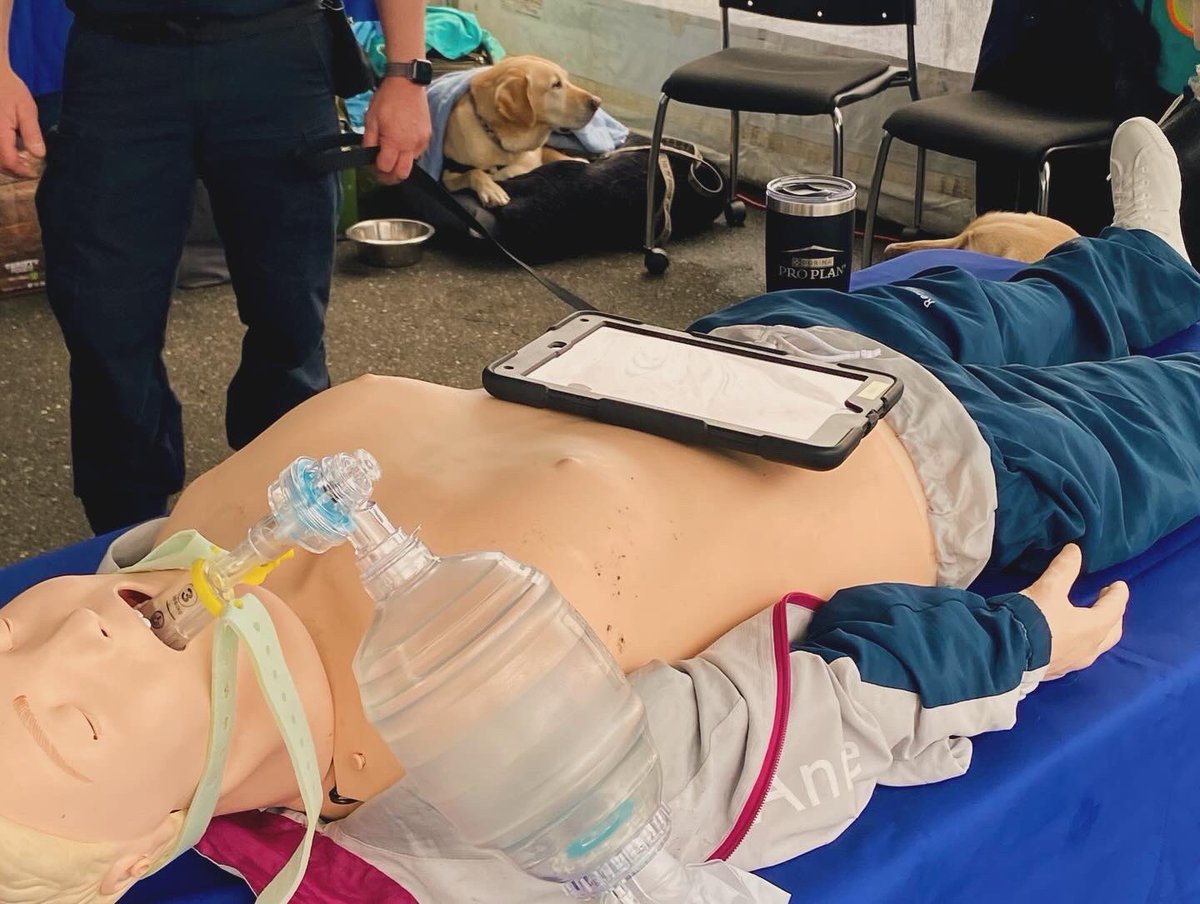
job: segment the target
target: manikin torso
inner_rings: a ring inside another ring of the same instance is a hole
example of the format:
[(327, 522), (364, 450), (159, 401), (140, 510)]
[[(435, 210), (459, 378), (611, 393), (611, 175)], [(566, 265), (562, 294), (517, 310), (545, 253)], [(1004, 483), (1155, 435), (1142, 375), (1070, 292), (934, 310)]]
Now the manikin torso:
[[(397, 378), (368, 377), (331, 389), (287, 415), (260, 438), (188, 487), (159, 536), (193, 527), (221, 546), (233, 547), (266, 509), (265, 489), (293, 458), (364, 448), (375, 454), (384, 472), (375, 497), (394, 523), (419, 533), (436, 554), (496, 549), (546, 572), (628, 671), (650, 660), (693, 656), (730, 628), (796, 589), (823, 596), (846, 586), (882, 581), (933, 583), (937, 564), (923, 493), (907, 454), (884, 422), (838, 470), (821, 474), (724, 451), (688, 447), (656, 437), (556, 413), (496, 401), (480, 391), (465, 391)], [(321, 557), (302, 553), (273, 573), (266, 586), (291, 606), (313, 637), (332, 689), (335, 717), (333, 776), (341, 796), (363, 800), (387, 788), (402, 771), (362, 713), (350, 665), (374, 605), (360, 588), (351, 552), (343, 547)]]

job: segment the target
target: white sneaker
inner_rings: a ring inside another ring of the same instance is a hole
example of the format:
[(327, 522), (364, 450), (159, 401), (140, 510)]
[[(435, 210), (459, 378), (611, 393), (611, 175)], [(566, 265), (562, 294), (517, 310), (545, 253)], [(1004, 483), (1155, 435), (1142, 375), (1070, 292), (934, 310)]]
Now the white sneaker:
[(1122, 228), (1148, 231), (1163, 239), (1184, 257), (1188, 257), (1182, 233), (1180, 214), (1182, 187), (1178, 160), (1174, 150), (1161, 130), (1151, 120), (1139, 117), (1124, 122), (1115, 133), (1111, 149), (1110, 174), (1115, 214), (1113, 225)]

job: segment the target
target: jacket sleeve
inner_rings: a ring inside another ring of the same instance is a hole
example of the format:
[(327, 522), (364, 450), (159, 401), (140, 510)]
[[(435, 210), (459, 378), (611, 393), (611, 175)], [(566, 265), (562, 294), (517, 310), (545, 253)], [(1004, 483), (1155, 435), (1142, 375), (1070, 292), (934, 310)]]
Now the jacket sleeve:
[(879, 583), (843, 591), (815, 611), (782, 603), (730, 632), (698, 657), (672, 665), (654, 664), (631, 676), (646, 705), (651, 731), (663, 763), (665, 787), (675, 818), (672, 852), (690, 861), (719, 856), (748, 869), (778, 863), (837, 837), (862, 812), (877, 785), (909, 785), (939, 781), (962, 774), (969, 767), (972, 735), (1012, 727), (1018, 702), (1039, 683), (1049, 659), (1050, 633), (1040, 609), (1022, 594), (985, 599), (968, 591)]
[(1050, 656), (1050, 632), (1040, 609), (1023, 594), (1013, 593), (987, 599), (963, 590), (880, 583), (842, 591), (816, 612), (803, 639), (792, 647), (794, 652), (811, 654), (824, 662), (846, 693), (847, 719), (860, 724), (889, 752), (890, 762), (876, 777), (880, 784), (906, 785), (936, 781), (965, 771), (970, 748), (959, 741), (985, 732), (1012, 728), (1018, 702), (1034, 689), (1043, 676)]

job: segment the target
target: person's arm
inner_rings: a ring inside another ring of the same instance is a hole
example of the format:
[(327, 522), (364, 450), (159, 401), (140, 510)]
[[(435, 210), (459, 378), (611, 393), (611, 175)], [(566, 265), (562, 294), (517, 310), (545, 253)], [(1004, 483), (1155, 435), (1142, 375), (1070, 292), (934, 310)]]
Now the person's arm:
[[(1106, 589), (1091, 609), (1073, 607), (1066, 596), (1081, 566), (1078, 548), (1068, 547), (1036, 583), (1021, 593), (986, 599), (965, 590), (880, 583), (843, 590), (811, 614), (794, 606), (783, 637), (778, 609), (773, 613), (773, 640), (763, 636), (763, 620), (740, 626), (700, 656), (672, 666), (655, 664), (631, 676), (645, 703), (678, 823), (672, 852), (689, 860), (728, 855), (736, 865), (754, 869), (824, 844), (843, 832), (865, 807), (877, 785), (912, 785), (940, 781), (963, 774), (970, 764), (972, 735), (1013, 727), (1018, 703), (1042, 681), (1087, 666), (1117, 641), (1128, 592), (1122, 583)], [(762, 808), (743, 841), (735, 826)], [(773, 676), (763, 667), (773, 642), (777, 667)], [(771, 743), (783, 739), (775, 762)]]
[(36, 177), (37, 169), (21, 159), (18, 150), (21, 146), (36, 158), (45, 157), (45, 146), (39, 125), (37, 107), (28, 88), (12, 68), (8, 49), (13, 0), (0, 0), (0, 170), (21, 177)]
[[(381, 182), (390, 184), (407, 178), (416, 158), (426, 149), (431, 133), (430, 116), (424, 88), (401, 77), (385, 77), (376, 92), (365, 116), (364, 146), (380, 146), (376, 167)], [(425, 0), (378, 0), (378, 10), (384, 34), (388, 62), (402, 62), (425, 56)]]
[(805, 639), (793, 649), (820, 657), (855, 700), (857, 714), (868, 717), (872, 735), (890, 751), (891, 762), (875, 776), (881, 784), (909, 784), (940, 780), (970, 749), (961, 740), (986, 732), (1007, 729), (1015, 723), (1017, 704), (1041, 682), (1085, 668), (1118, 642), (1129, 593), (1121, 581), (1105, 589), (1091, 608), (1076, 607), (1067, 596), (1082, 567), (1080, 549), (1071, 544), (1057, 556), (1040, 579), (1023, 591), (986, 599), (964, 590), (879, 584), (842, 591), (815, 613)]

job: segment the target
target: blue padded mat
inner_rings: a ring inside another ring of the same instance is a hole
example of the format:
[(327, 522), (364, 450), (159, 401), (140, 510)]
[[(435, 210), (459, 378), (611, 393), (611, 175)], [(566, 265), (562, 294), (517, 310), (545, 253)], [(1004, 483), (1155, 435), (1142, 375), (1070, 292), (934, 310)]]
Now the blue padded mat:
[[(965, 777), (929, 787), (879, 790), (863, 816), (832, 844), (761, 873), (795, 895), (795, 904), (933, 904), (968, 901), (978, 904), (1021, 904), (1048, 901), (1112, 904), (1200, 902), (1200, 787), (1191, 768), (1200, 740), (1200, 543), (1200, 519), (1172, 534), (1140, 557), (1080, 583), (1084, 595), (1119, 577), (1129, 580), (1134, 593), (1121, 646), (1087, 671), (1044, 686), (1021, 706), (1017, 728), (977, 738), (974, 764)], [(123, 901), (129, 904), (246, 904), (254, 899), (241, 883), (192, 853), (137, 886)], [(110, 538), (91, 540), (0, 570), (0, 603), (53, 574), (93, 572)], [(901, 280), (931, 266), (960, 264), (991, 278), (1007, 279), (1019, 266), (966, 252), (925, 252), (890, 261), (857, 275), (856, 285)], [(1200, 327), (1194, 327), (1154, 350), (1158, 353), (1200, 349)], [(989, 593), (1022, 586), (1003, 575), (987, 575), (978, 586)]]

